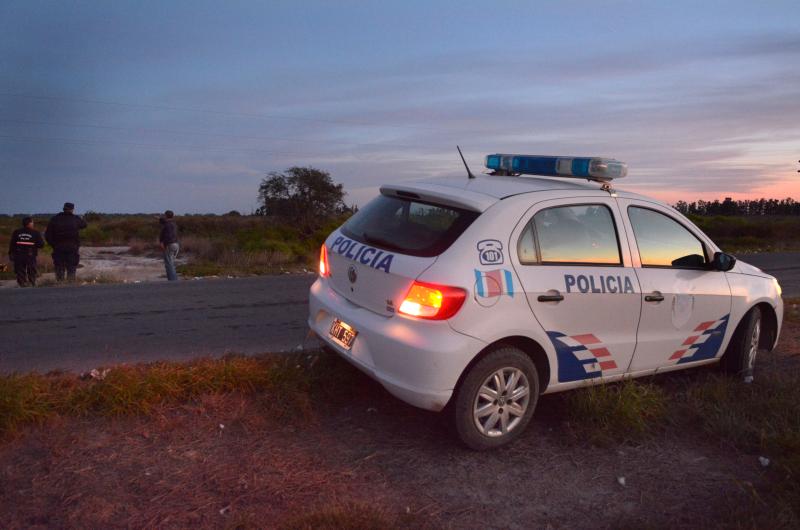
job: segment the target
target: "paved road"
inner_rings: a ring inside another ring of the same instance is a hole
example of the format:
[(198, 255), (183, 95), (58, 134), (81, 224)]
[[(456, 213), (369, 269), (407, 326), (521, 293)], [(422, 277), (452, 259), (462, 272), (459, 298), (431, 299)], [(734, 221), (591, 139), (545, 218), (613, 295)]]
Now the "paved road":
[(179, 360), (202, 356), (221, 356), (227, 352), (252, 353), (293, 349), (304, 341), (307, 333), (307, 292), (315, 277), (310, 275), (279, 276), (225, 280), (211, 280), (31, 289), (11, 289), (0, 292), (0, 372), (65, 369), (84, 371), (100, 365), (170, 359)]
[[(11, 289), (0, 292), (0, 372), (65, 369), (83, 371), (104, 364), (172, 359), (179, 360), (202, 356), (220, 356), (227, 352), (250, 353), (289, 350), (304, 342), (307, 332), (307, 291), (315, 277), (308, 275), (278, 276), (229, 280), (211, 280), (52, 288), (31, 290)], [(778, 277), (787, 297), (800, 297), (800, 252), (742, 255), (744, 261), (760, 267)]]
[(740, 256), (741, 260), (754, 266), (758, 267), (777, 278), (782, 288), (784, 297), (800, 297), (800, 252), (775, 252), (773, 253), (747, 254)]

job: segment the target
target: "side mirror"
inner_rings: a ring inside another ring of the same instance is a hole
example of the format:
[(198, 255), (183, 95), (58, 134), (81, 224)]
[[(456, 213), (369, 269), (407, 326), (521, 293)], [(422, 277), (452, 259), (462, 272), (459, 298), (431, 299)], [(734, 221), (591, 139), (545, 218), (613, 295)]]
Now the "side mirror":
[(736, 258), (728, 254), (720, 252), (716, 252), (713, 257), (711, 268), (714, 270), (726, 272), (731, 270), (735, 266), (736, 262)]

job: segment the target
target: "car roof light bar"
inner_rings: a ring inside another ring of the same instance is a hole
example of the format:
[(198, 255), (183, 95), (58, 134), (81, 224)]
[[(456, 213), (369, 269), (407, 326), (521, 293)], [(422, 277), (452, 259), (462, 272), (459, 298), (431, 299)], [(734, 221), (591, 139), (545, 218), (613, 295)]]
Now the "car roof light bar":
[(486, 156), (485, 166), (498, 175), (517, 175), (522, 174), (557, 177), (578, 178), (591, 180), (605, 183), (617, 178), (624, 178), (627, 174), (627, 164), (615, 159), (592, 157), (547, 156), (506, 154), (492, 154)]

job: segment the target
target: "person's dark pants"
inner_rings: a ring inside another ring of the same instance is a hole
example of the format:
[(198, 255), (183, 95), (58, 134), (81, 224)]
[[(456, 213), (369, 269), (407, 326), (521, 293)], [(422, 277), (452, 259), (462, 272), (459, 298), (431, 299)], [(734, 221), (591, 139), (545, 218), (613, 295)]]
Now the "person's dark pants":
[(37, 274), (36, 261), (36, 257), (26, 256), (18, 256), (14, 258), (14, 269), (17, 281), (20, 287), (35, 286)]
[(66, 274), (66, 279), (70, 281), (76, 281), (76, 270), (79, 263), (79, 253), (77, 249), (54, 249), (52, 256), (55, 270), (56, 280), (60, 282), (64, 280)]

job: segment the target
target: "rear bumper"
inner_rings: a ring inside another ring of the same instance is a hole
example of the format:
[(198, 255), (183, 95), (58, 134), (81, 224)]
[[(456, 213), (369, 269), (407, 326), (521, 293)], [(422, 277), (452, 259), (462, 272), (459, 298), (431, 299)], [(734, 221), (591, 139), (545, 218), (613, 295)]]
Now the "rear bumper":
[[(309, 327), (329, 346), (354, 365), (382, 384), (391, 394), (412, 405), (429, 410), (438, 411), (444, 408), (451, 396), (461, 373), (473, 357), (485, 346), (483, 342), (455, 331), (444, 321), (427, 321), (399, 316), (385, 317), (353, 304), (330, 288), (325, 279), (316, 279), (309, 292)], [(350, 352), (328, 338), (328, 333), (332, 322), (336, 317), (353, 326), (358, 333)]]

